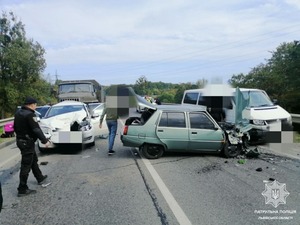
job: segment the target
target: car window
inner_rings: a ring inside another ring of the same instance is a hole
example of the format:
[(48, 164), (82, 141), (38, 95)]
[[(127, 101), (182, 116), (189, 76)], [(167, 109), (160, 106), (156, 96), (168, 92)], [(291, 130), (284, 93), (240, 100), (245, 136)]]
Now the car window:
[(196, 104), (197, 102), (199, 93), (193, 92), (191, 93), (186, 93), (184, 97), (183, 103), (192, 104)]
[(190, 122), (190, 127), (194, 129), (214, 129), (215, 126), (214, 125), (212, 121), (203, 113), (191, 113), (189, 114)]
[(159, 123), (159, 126), (170, 127), (178, 127), (182, 128), (187, 126), (186, 125), (185, 116), (183, 112), (163, 112)]

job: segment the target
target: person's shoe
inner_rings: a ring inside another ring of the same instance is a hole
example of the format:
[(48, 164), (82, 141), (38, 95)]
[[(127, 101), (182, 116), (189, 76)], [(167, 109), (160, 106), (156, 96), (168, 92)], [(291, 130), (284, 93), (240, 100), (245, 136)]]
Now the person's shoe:
[(108, 153), (108, 155), (112, 155), (116, 152), (113, 150), (109, 150)]
[(18, 197), (22, 197), (27, 195), (34, 194), (37, 192), (36, 190), (26, 189), (26, 191), (18, 192)]
[(44, 183), (48, 176), (46, 175), (44, 175), (42, 179), (38, 181), (38, 184), (41, 185)]

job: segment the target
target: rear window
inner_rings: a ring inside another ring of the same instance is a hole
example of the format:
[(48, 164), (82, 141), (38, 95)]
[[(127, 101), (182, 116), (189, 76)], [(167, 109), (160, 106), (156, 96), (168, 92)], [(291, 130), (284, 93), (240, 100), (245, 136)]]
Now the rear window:
[(164, 112), (161, 117), (159, 124), (159, 126), (164, 127), (174, 127), (185, 128), (186, 126), (185, 118), (184, 113), (180, 112)]
[(188, 92), (190, 93), (186, 93), (183, 100), (183, 103), (190, 104), (194, 104), (194, 106), (197, 102), (199, 93), (195, 92)]

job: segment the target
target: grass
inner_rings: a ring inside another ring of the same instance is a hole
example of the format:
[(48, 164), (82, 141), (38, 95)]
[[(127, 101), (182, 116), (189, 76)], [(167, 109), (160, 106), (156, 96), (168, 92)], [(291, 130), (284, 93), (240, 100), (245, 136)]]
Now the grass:
[(300, 133), (296, 132), (294, 132), (294, 143), (300, 143)]

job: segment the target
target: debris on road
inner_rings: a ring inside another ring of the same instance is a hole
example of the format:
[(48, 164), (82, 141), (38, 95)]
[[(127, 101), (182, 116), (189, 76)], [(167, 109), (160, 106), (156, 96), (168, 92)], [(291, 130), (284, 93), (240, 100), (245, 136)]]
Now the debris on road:
[(43, 184), (42, 185), (43, 189), (44, 188), (50, 185), (51, 183), (50, 181), (49, 183)]
[(47, 165), (49, 163), (46, 161), (44, 161), (39, 164), (41, 165)]
[(240, 164), (245, 164), (246, 162), (246, 160), (244, 159), (239, 159), (238, 162)]
[(245, 155), (247, 158), (258, 158), (258, 157), (260, 154), (257, 148), (253, 149), (251, 149), (246, 152)]
[(262, 170), (262, 168), (260, 167), (256, 169), (256, 171), (261, 172)]

